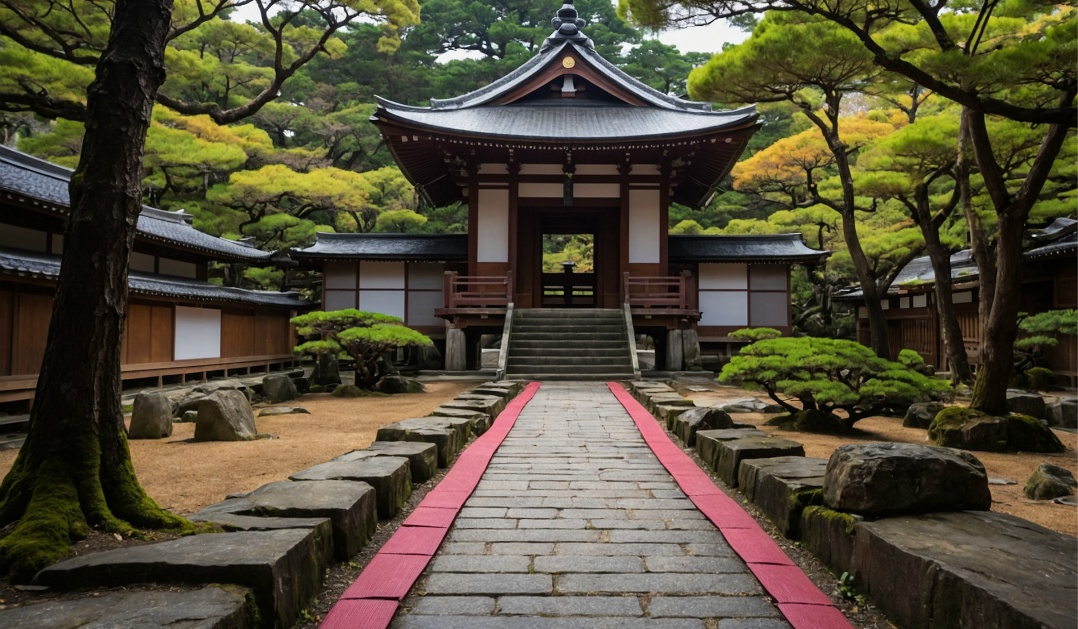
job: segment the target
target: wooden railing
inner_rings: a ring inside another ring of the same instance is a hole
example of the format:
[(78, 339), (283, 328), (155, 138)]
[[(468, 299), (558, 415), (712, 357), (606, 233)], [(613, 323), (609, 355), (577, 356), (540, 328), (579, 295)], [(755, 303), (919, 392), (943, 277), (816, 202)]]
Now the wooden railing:
[(593, 308), (596, 304), (595, 273), (566, 273), (542, 273), (542, 306), (547, 307), (582, 307)]
[(689, 298), (686, 284), (687, 272), (677, 276), (632, 277), (627, 271), (624, 275), (624, 287), (625, 303), (632, 308), (657, 308), (687, 310), (689, 306)]
[(512, 301), (513, 289), (513, 282), (512, 271), (505, 276), (462, 276), (455, 272), (450, 271), (445, 274), (444, 285), (445, 307), (449, 309), (473, 307), (479, 308), (498, 307), (504, 308)]

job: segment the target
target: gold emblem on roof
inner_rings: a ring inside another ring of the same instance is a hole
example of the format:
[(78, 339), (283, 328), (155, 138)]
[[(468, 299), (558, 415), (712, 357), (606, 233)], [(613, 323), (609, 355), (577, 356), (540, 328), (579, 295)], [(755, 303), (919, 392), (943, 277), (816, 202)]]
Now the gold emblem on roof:
[(575, 65), (575, 59), (569, 56), (565, 56), (562, 61), (563, 68), (573, 68)]

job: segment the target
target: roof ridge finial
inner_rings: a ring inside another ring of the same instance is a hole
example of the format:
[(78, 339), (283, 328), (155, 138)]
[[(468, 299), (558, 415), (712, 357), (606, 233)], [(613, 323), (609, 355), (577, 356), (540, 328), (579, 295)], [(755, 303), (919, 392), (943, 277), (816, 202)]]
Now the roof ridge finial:
[(540, 55), (565, 41), (570, 41), (585, 48), (594, 49), (593, 42), (581, 32), (587, 22), (580, 18), (572, 0), (564, 0), (564, 3), (551, 21), (555, 29), (554, 33), (546, 39), (540, 51)]

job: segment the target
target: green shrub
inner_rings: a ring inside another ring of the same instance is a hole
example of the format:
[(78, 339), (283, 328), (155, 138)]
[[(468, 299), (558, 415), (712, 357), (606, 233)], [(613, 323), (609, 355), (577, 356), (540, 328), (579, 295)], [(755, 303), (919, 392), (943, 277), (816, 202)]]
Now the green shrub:
[[(725, 383), (740, 383), (746, 387), (763, 389), (776, 402), (793, 414), (803, 410), (817, 410), (833, 415), (838, 410), (845, 412), (846, 418), (838, 418), (846, 431), (859, 419), (878, 413), (882, 409), (915, 402), (939, 399), (952, 389), (945, 381), (929, 377), (899, 363), (878, 358), (869, 348), (852, 341), (811, 337), (765, 339), (744, 347), (721, 371), (719, 380)], [(820, 423), (814, 416), (811, 423)]]
[(734, 331), (729, 334), (730, 338), (734, 339), (738, 341), (751, 342), (781, 337), (782, 333), (776, 329), (765, 327), (760, 327), (756, 328), (745, 328)]
[(1030, 391), (1044, 391), (1049, 389), (1054, 383), (1055, 379), (1055, 375), (1053, 371), (1049, 369), (1041, 367), (1034, 367), (1025, 371), (1026, 381), (1026, 385)]

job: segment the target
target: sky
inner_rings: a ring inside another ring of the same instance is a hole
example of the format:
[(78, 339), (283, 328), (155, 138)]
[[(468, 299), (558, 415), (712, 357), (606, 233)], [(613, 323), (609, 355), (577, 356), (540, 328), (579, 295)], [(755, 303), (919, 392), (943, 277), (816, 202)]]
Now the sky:
[[(693, 52), (702, 52), (713, 53), (721, 51), (723, 43), (728, 42), (739, 43), (748, 38), (749, 34), (731, 26), (724, 20), (714, 22), (710, 25), (668, 30), (660, 33), (658, 39), (664, 43), (678, 48), (682, 53)], [(250, 4), (236, 9), (233, 18), (238, 21), (258, 20), (258, 9)], [(587, 33), (586, 26), (583, 33)]]

